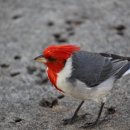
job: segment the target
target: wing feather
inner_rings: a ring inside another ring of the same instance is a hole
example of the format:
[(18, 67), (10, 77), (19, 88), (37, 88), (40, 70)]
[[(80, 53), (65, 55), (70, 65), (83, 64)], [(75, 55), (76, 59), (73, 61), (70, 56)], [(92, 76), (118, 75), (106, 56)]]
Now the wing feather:
[(117, 56), (112, 57), (113, 55), (108, 55), (104, 53), (100, 54), (96, 53), (92, 53), (84, 51), (77, 51), (79, 52), (75, 52), (72, 56), (72, 62), (73, 68), (71, 77), (69, 79), (72, 81), (76, 79), (77, 79), (85, 83), (87, 86), (92, 87), (99, 85), (99, 84), (112, 76), (116, 78), (120, 78), (130, 67), (130, 63), (126, 58), (124, 59), (120, 58), (120, 56), (115, 55)]

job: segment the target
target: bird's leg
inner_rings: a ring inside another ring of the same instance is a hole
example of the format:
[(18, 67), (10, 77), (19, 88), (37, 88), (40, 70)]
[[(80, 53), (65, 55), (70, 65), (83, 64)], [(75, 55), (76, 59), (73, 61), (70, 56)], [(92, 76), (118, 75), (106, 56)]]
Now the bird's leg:
[(83, 100), (79, 105), (75, 111), (73, 116), (71, 118), (62, 120), (65, 122), (62, 124), (66, 125), (69, 124), (73, 124), (76, 120), (76, 119), (78, 116), (78, 112), (83, 104), (84, 102)]
[(104, 104), (106, 103), (102, 102), (101, 105), (100, 109), (98, 113), (98, 115), (95, 121), (90, 123), (85, 123), (85, 125), (81, 127), (83, 128), (92, 127), (98, 124), (99, 122), (99, 120), (101, 116), (102, 111), (104, 107)]

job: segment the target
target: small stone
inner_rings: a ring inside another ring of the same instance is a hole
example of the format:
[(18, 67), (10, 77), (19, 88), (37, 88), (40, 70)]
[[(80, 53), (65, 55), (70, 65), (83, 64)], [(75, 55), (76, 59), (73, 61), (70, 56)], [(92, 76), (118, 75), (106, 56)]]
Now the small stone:
[(66, 20), (66, 22), (65, 23), (69, 25), (72, 24), (72, 20)]
[(50, 21), (46, 24), (50, 27), (54, 25), (54, 22), (52, 21)]
[(69, 41), (68, 40), (67, 38), (62, 38), (55, 40), (60, 43), (64, 43)]
[(116, 112), (115, 107), (111, 107), (107, 109), (108, 114), (114, 114)]
[(12, 77), (16, 77), (14, 76), (20, 75), (20, 72), (14, 72), (10, 73), (11, 78)]
[(14, 119), (15, 123), (18, 123), (22, 121), (22, 119), (18, 117)]
[(77, 26), (82, 24), (84, 22), (80, 19), (69, 19), (71, 20), (66, 20), (66, 24), (70, 25), (74, 25)]
[(61, 43), (68, 42), (68, 39), (66, 35), (57, 33), (52, 35), (54, 36), (54, 37), (56, 41), (56, 42)]
[(27, 66), (27, 69), (26, 67), (28, 74), (32, 74), (38, 69), (34, 66)]
[(115, 29), (118, 35), (123, 36), (124, 35), (124, 31), (126, 28), (124, 25), (120, 24), (121, 25), (114, 26), (111, 28)]
[(21, 56), (17, 55), (15, 56), (14, 57), (15, 60), (20, 60), (21, 58)]
[(68, 35), (71, 36), (75, 35), (75, 32), (73, 30), (72, 32), (68, 32)]
[(13, 18), (11, 19), (16, 20), (22, 17), (22, 15), (20, 14), (16, 14), (11, 17)]
[(117, 25), (119, 26), (115, 26), (115, 29), (119, 30), (117, 31), (122, 31), (126, 29), (127, 28), (123, 25)]
[(53, 34), (53, 35), (55, 39), (59, 39), (61, 36), (61, 34), (57, 33)]
[(44, 107), (48, 107), (52, 108), (54, 106), (58, 104), (58, 100), (57, 99), (52, 97), (48, 97), (47, 99), (43, 98), (39, 103), (40, 106)]
[(64, 98), (64, 95), (60, 95), (56, 98), (60, 99)]
[(45, 71), (45, 69), (44, 68), (40, 68), (41, 73), (44, 73)]
[(123, 36), (124, 34), (124, 32), (122, 31), (117, 31), (117, 34)]
[(75, 29), (72, 27), (67, 27), (66, 30), (68, 32), (73, 31)]
[(8, 68), (10, 66), (8, 64), (4, 63), (0, 65), (2, 69), (3, 68)]
[(48, 82), (48, 79), (46, 78), (44, 79), (40, 79), (35, 81), (36, 84), (41, 85), (42, 85)]
[(41, 85), (47, 83), (48, 81), (48, 79), (46, 75), (44, 74), (46, 73), (41, 73), (41, 72), (37, 74), (37, 78), (38, 77), (36, 81), (35, 80), (36, 84), (37, 84)]

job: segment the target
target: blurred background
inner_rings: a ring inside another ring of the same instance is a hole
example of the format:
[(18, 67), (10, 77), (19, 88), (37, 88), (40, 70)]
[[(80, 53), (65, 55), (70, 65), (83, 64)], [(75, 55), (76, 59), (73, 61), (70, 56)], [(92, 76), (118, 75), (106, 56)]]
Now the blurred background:
[[(78, 127), (82, 125), (86, 122), (95, 119), (97, 113), (100, 105), (93, 102), (86, 102), (79, 114), (87, 112), (92, 113), (85, 119), (80, 121), (73, 125), (65, 126), (62, 125), (62, 119), (66, 117), (70, 117), (77, 106), (79, 102), (76, 100), (62, 95), (53, 88), (49, 82), (46, 75), (44, 66), (34, 62), (34, 58), (42, 53), (42, 50), (50, 44), (54, 44), (71, 43), (80, 45), (82, 49), (95, 52), (106, 52), (118, 54), (126, 56), (130, 56), (130, 0), (0, 0), (0, 130), (78, 130)], [(110, 95), (110, 97), (106, 105), (105, 111), (110, 111), (114, 109), (113, 113), (109, 116), (113, 118), (92, 130), (129, 130), (130, 126), (130, 77), (128, 76), (117, 82), (113, 91)]]

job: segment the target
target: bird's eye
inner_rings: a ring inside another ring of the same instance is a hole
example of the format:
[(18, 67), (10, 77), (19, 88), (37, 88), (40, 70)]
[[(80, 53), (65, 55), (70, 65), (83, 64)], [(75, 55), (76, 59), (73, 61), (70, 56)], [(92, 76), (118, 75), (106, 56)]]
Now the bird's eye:
[(52, 57), (48, 57), (47, 59), (51, 62), (57, 61), (56, 60), (56, 59)]

